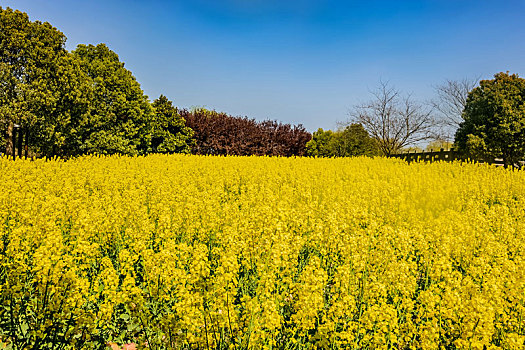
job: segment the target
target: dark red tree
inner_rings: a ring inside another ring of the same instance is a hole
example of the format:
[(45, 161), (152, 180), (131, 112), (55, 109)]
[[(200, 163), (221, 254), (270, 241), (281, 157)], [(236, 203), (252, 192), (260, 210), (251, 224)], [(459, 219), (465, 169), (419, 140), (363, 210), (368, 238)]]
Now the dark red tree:
[(194, 130), (195, 144), (193, 154), (237, 155), (261, 155), (284, 156), (302, 156), (306, 154), (306, 144), (311, 138), (311, 134), (301, 125), (293, 125), (268, 120), (261, 122), (245, 117), (235, 117), (222, 113), (200, 109), (194, 111), (180, 110), (180, 114), (186, 121), (186, 125)]

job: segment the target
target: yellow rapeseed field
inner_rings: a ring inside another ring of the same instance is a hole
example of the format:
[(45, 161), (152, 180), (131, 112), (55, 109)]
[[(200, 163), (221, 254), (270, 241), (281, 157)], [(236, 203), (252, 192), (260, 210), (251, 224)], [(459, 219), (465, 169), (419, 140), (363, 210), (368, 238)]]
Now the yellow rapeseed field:
[(0, 344), (0, 348), (25, 349), (100, 349), (110, 341), (118, 344), (135, 343), (137, 348), (168, 349), (523, 349), (525, 338), (525, 173), (485, 165), (453, 163), (407, 164), (400, 160), (360, 158), (336, 159), (155, 155), (146, 157), (84, 157), (67, 161), (33, 161), (0, 159)]

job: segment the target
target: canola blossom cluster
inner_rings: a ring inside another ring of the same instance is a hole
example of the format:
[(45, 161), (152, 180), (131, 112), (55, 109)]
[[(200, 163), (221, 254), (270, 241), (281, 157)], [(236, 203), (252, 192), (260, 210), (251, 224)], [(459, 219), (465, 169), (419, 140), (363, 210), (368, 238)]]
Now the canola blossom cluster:
[(338, 159), (153, 155), (145, 157), (90, 156), (69, 160), (0, 160), (0, 349), (102, 349), (109, 343), (132, 343), (139, 349), (524, 349), (525, 334), (525, 173), (486, 165), (459, 163), (407, 163), (395, 159), (347, 158)]

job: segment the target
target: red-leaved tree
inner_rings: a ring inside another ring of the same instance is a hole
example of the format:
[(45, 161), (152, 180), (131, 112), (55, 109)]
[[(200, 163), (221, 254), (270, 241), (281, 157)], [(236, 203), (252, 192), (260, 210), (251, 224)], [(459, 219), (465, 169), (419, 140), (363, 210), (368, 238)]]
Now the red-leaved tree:
[(204, 109), (198, 109), (194, 111), (180, 110), (179, 114), (186, 120), (186, 125), (194, 130), (195, 144), (192, 153), (199, 154), (232, 155), (261, 155), (284, 156), (302, 156), (306, 154), (306, 144), (311, 138), (311, 134), (301, 125), (291, 125), (269, 120), (261, 122), (245, 117), (234, 117), (226, 114)]

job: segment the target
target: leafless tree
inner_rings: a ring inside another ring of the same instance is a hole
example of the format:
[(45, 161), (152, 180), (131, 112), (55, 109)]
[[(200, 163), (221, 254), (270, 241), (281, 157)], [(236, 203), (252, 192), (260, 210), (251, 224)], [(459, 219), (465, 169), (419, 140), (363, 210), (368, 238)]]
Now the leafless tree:
[(414, 100), (411, 95), (402, 96), (394, 87), (390, 86), (388, 82), (380, 81), (379, 87), (375, 90), (370, 92), (373, 96), (371, 100), (363, 104), (355, 106), (350, 113), (351, 122), (360, 123), (377, 142), (382, 153), (387, 156), (397, 153), (403, 147), (425, 140), (432, 138), (435, 124), (432, 115), (432, 110)]
[(442, 138), (446, 139), (450, 141), (462, 121), (462, 114), (465, 107), (469, 92), (478, 84), (479, 78), (473, 79), (465, 78), (461, 80), (447, 80), (443, 83), (434, 87), (437, 96), (438, 97), (430, 102), (433, 109), (438, 112), (439, 120), (442, 125)]

